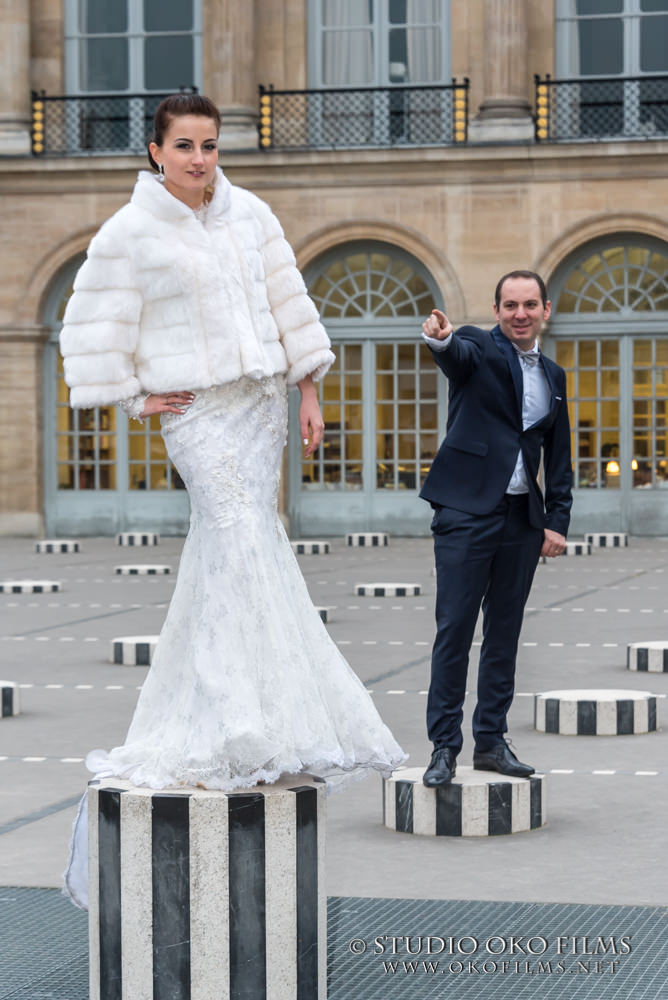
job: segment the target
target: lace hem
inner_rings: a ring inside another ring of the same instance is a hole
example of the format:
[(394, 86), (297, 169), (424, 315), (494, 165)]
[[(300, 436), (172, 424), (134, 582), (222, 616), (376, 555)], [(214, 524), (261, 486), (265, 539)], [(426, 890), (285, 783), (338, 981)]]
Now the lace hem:
[(140, 416), (143, 412), (147, 399), (150, 394), (141, 394), (121, 401), (118, 404), (127, 416), (140, 422), (144, 422), (146, 417)]

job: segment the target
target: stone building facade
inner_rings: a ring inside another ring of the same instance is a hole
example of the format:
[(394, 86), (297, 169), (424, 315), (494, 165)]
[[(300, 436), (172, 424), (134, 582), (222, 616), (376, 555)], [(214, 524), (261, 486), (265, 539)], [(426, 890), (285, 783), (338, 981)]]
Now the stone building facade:
[[(493, 289), (500, 274), (519, 266), (539, 270), (547, 280), (554, 311), (542, 347), (568, 369), (574, 448), (574, 532), (623, 529), (647, 535), (668, 533), (668, 212), (666, 177), (668, 128), (668, 3), (652, 0), (191, 0), (107, 0), (126, 14), (114, 23), (102, 0), (5, 0), (0, 9), (0, 246), (1, 434), (0, 441), (0, 533), (104, 533), (147, 526), (178, 533), (187, 524), (187, 502), (177, 477), (165, 461), (157, 428), (132, 425), (114, 408), (71, 414), (59, 370), (57, 334), (70, 283), (94, 232), (127, 199), (145, 158), (128, 143), (86, 140), (64, 115), (66, 105), (80, 116), (90, 96), (113, 96), (109, 119), (143, 97), (195, 83), (222, 111), (221, 163), (228, 177), (266, 200), (281, 220), (334, 343), (338, 364), (321, 389), (329, 436), (315, 461), (302, 463), (294, 421), (286, 454), (282, 504), (293, 534), (316, 536), (382, 527), (399, 534), (427, 534), (430, 516), (416, 494), (445, 425), (447, 393), (419, 339), (420, 318), (436, 304), (454, 321), (491, 326)], [(57, 95), (65, 144), (49, 146)], [(105, 132), (104, 113), (92, 126)], [(273, 87), (260, 101), (258, 86)]]

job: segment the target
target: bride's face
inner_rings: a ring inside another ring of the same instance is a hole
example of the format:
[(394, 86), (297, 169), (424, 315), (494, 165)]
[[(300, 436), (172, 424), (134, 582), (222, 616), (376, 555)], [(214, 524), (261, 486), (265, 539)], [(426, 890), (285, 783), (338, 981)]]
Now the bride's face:
[(153, 159), (163, 167), (166, 188), (172, 195), (192, 206), (200, 205), (206, 187), (213, 182), (218, 159), (218, 135), (215, 122), (211, 119), (196, 115), (174, 117), (164, 135), (162, 147), (152, 143), (150, 149)]

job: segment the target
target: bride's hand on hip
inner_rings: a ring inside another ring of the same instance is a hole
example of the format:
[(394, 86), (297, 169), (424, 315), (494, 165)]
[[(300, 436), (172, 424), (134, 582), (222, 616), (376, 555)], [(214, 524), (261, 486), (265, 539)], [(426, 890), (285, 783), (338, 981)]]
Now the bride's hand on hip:
[(166, 413), (170, 413), (183, 414), (195, 399), (194, 393), (185, 391), (173, 391), (165, 394), (151, 394), (147, 397), (142, 415), (141, 416), (145, 418), (155, 414)]

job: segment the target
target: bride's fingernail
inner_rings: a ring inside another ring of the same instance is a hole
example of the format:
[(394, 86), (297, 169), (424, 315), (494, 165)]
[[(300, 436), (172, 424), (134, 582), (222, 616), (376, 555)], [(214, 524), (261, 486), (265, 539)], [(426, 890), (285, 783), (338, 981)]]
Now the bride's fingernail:
[(303, 440), (303, 444), (306, 445), (309, 443), (308, 438), (304, 438)]

